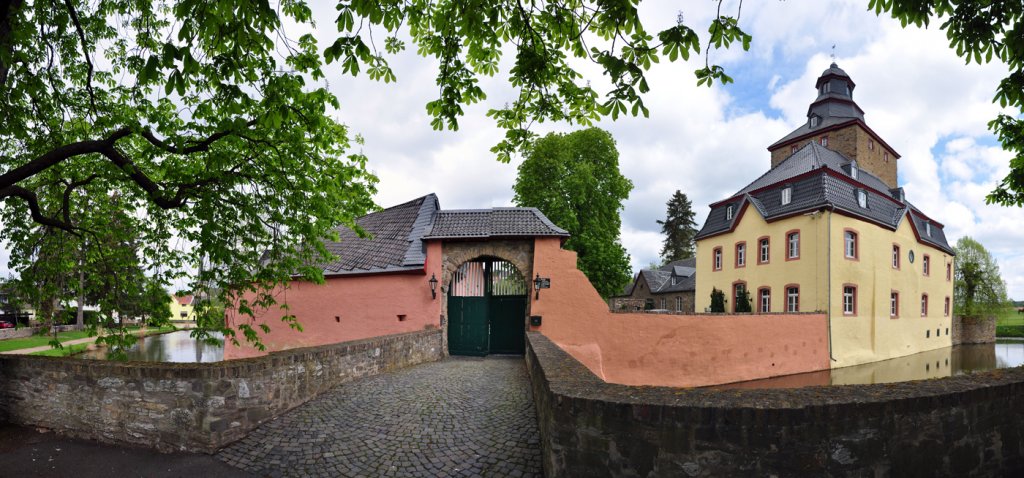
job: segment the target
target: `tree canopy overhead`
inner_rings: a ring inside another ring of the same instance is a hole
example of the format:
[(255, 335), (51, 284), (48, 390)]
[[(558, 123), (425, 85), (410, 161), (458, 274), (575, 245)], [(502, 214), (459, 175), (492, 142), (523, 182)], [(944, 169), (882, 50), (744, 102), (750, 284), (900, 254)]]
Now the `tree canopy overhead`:
[(996, 88), (994, 101), (1003, 107), (1009, 107), (1021, 112), (1015, 116), (1000, 114), (988, 124), (989, 129), (995, 133), (1005, 150), (1014, 154), (1009, 173), (986, 198), (987, 202), (1005, 205), (1024, 206), (1024, 119), (1020, 118), (1024, 111), (1024, 22), (1024, 1), (926, 0), (869, 0), (868, 6), (878, 14), (888, 13), (905, 26), (928, 27), (934, 19), (942, 21), (940, 28), (945, 31), (951, 47), (966, 63), (987, 63), (997, 59), (1008, 67), (1009, 73)]
[(565, 243), (565, 248), (578, 252), (577, 265), (603, 297), (621, 294), (625, 286), (632, 279), (629, 257), (620, 241), (622, 203), (628, 196), (633, 187), (631, 181), (623, 176), (619, 170), (618, 153), (614, 140), (608, 132), (595, 127), (567, 134), (551, 133), (535, 141), (531, 146), (526, 158), (520, 166), (514, 189), (514, 201), (518, 206), (536, 207), (557, 225), (567, 230), (572, 235)]
[[(334, 22), (338, 35), (322, 45), (313, 34), (313, 13), (302, 0), (176, 1), (96, 0), (0, 1), (0, 202), (1, 238), (13, 245), (12, 266), (19, 271), (46, 257), (33, 240), (62, 230), (79, 245), (99, 244), (105, 218), (117, 206), (141, 219), (133, 234), (146, 272), (163, 280), (198, 270), (190, 289), (209, 288), (227, 294), (253, 284), (270, 287), (297, 275), (316, 280), (320, 271), (308, 266), (326, 253), (319, 241), (374, 207), (371, 200), (376, 178), (367, 171), (365, 157), (351, 151), (353, 137), (332, 115), (339, 104), (326, 87), (326, 64), (338, 63), (344, 75), (360, 75), (387, 83), (396, 80), (387, 60), (408, 47), (437, 63), (438, 96), (425, 106), (435, 129), (456, 129), (464, 107), (487, 99), (479, 78), (502, 74), (517, 93), (509, 104), (492, 107), (488, 114), (507, 135), (493, 150), (504, 161), (536, 139), (529, 127), (536, 122), (557, 121), (587, 125), (602, 117), (645, 114), (646, 73), (655, 63), (705, 56), (695, 78), (700, 85), (731, 81), (722, 68), (708, 61), (710, 49), (750, 45), (751, 37), (739, 28), (743, 1), (721, 6), (709, 25), (687, 26), (681, 13), (673, 26), (654, 32), (639, 19), (638, 0), (504, 3), (459, 0), (339, 1)], [(924, 25), (941, 16), (953, 48), (970, 61), (1000, 59), (1012, 72), (1000, 85), (996, 101), (1015, 108), (1023, 108), (1021, 2), (974, 2), (942, 0), (868, 0), (877, 13), (889, 12), (906, 24)], [(1010, 173), (988, 200), (1008, 204), (1024, 204), (1024, 123), (1004, 114), (990, 124), (1006, 149), (1016, 153)], [(597, 91), (575, 66), (581, 61), (595, 64), (611, 83), (605, 91)], [(500, 71), (503, 51), (515, 56), (508, 71)], [(256, 302), (269, 305), (275, 297), (262, 293)], [(708, 32), (703, 45), (694, 27)]]
[[(334, 41), (321, 45), (313, 35), (314, 15), (302, 0), (249, 1), (13, 0), (0, 3), (0, 211), (4, 225), (0, 238), (13, 244), (12, 268), (21, 271), (41, 261), (56, 271), (68, 270), (66, 255), (40, 253), (59, 233), (60, 251), (95, 248), (112, 240), (104, 235), (104, 220), (117, 207), (137, 217), (132, 234), (144, 271), (162, 282), (193, 272), (191, 290), (211, 289), (226, 294), (252, 288), (268, 290), (296, 275), (319, 281), (319, 271), (309, 266), (327, 253), (319, 241), (374, 207), (371, 200), (376, 178), (366, 170), (366, 158), (352, 152), (349, 131), (331, 116), (340, 105), (326, 87), (325, 66), (337, 62), (343, 73), (389, 82), (396, 80), (387, 59), (412, 45), (420, 55), (437, 60), (438, 97), (425, 106), (435, 129), (456, 129), (464, 106), (486, 99), (478, 78), (497, 75), (503, 51), (515, 54), (507, 79), (518, 93), (515, 100), (488, 113), (508, 135), (494, 150), (503, 161), (534, 138), (528, 127), (539, 120), (588, 124), (602, 116), (647, 114), (641, 97), (649, 89), (643, 73), (662, 57), (675, 61), (703, 51), (696, 32), (681, 21), (660, 32), (649, 32), (641, 22), (634, 1), (500, 3), (456, 0), (339, 1), (334, 21), (338, 33)], [(739, 29), (737, 16), (723, 12), (709, 25), (710, 47), (749, 46), (750, 37)], [(570, 63), (570, 58), (590, 60), (609, 75), (610, 91), (597, 92)], [(706, 63), (696, 74), (700, 83), (731, 80), (720, 67)], [(268, 292), (241, 306), (241, 313), (276, 301)], [(241, 330), (253, 340), (258, 334), (242, 322)]]

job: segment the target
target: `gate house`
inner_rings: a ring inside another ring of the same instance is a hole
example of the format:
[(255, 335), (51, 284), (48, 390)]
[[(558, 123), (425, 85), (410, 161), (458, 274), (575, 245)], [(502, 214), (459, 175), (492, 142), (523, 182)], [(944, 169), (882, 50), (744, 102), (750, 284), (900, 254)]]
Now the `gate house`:
[[(445, 331), (447, 352), (454, 355), (523, 354), (531, 300), (535, 240), (545, 237), (565, 240), (570, 234), (553, 224), (536, 208), (497, 208), (473, 210), (441, 210), (437, 196), (432, 194), (361, 217), (355, 222), (371, 235), (362, 239), (344, 225), (337, 229), (339, 240), (324, 243), (339, 258), (320, 265), (326, 281), (320, 285), (298, 280), (279, 290), (278, 301), (288, 306), (257, 311), (256, 322), (268, 324), (272, 331), (262, 336), (267, 352), (292, 348), (328, 344), (440, 327)], [(225, 358), (238, 358), (264, 354), (248, 345), (225, 347)], [(295, 314), (304, 331), (295, 331), (278, 321), (284, 314)], [(246, 318), (229, 316), (229, 321), (238, 323)]]

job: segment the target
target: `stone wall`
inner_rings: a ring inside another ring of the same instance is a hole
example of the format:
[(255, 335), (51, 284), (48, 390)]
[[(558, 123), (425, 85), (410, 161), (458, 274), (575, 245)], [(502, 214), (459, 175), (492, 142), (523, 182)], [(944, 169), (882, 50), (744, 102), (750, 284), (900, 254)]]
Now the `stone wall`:
[(539, 420), (545, 476), (632, 477), (745, 476), (1019, 476), (1024, 469), (1024, 367), (940, 379), (890, 384), (727, 391), (628, 386), (605, 383), (538, 332), (528, 334), (526, 359)]
[(994, 317), (986, 318), (976, 318), (955, 316), (952, 321), (952, 345), (966, 344), (989, 343), (996, 341), (996, 321)]
[(309, 400), (329, 389), (351, 380), (442, 358), (441, 331), (434, 329), (344, 343), (276, 352), (260, 357), (215, 363), (187, 364), (121, 362), (28, 356), (0, 356), (0, 420), (18, 424), (48, 428), (62, 434), (113, 443), (124, 443), (171, 451), (211, 452), (244, 436), (261, 423)]

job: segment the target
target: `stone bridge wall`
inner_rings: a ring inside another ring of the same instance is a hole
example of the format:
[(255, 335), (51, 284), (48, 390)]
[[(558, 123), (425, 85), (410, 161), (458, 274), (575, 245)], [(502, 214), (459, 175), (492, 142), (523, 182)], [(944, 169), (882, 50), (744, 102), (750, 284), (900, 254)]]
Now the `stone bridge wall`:
[(892, 384), (723, 391), (618, 385), (605, 383), (542, 334), (529, 332), (526, 359), (539, 421), (545, 476), (630, 477), (748, 476), (1020, 476), (1024, 468), (1024, 367), (945, 378)]
[(18, 424), (48, 428), (63, 434), (114, 443), (126, 443), (170, 451), (181, 450), (211, 452), (242, 437), (261, 423), (309, 400), (329, 389), (354, 379), (438, 359), (443, 356), (441, 330), (435, 329), (336, 344), (275, 352), (261, 357), (215, 363), (189, 364), (122, 362), (29, 356), (0, 355), (0, 419)]

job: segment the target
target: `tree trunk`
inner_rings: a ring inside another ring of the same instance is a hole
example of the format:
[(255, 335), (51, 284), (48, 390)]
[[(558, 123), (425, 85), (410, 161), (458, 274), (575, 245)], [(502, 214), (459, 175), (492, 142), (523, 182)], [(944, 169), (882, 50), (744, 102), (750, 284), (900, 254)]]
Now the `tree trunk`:
[(84, 327), (84, 304), (85, 300), (84, 281), (84, 272), (81, 268), (79, 271), (79, 293), (77, 301), (76, 324), (79, 328)]

